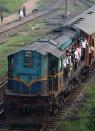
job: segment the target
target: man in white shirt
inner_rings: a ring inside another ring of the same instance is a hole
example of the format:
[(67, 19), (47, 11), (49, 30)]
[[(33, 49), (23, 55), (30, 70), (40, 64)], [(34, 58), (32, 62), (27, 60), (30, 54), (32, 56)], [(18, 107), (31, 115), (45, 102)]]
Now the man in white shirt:
[(69, 63), (67, 53), (64, 57), (63, 61), (64, 71), (64, 77), (63, 75), (65, 82), (68, 76), (68, 65)]
[(82, 39), (82, 45), (83, 55), (82, 56), (83, 60), (85, 60), (85, 56), (86, 46), (88, 43), (86, 39), (83, 41)]

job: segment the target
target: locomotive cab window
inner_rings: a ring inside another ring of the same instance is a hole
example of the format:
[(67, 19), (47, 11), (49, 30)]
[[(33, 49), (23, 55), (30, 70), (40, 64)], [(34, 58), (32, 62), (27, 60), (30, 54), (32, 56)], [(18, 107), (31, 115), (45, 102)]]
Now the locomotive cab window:
[(24, 54), (24, 66), (27, 67), (32, 67), (32, 52), (30, 51), (25, 51)]

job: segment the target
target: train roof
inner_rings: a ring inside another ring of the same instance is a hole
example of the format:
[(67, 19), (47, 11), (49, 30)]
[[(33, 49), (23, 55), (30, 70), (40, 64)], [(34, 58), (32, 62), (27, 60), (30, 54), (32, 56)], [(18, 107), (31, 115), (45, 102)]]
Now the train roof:
[[(66, 46), (67, 48), (69, 45), (67, 46), (64, 45), (66, 44), (65, 41), (66, 41), (72, 37), (76, 34), (75, 30), (65, 27), (66, 28), (62, 31), (64, 32), (58, 33), (59, 32), (55, 33), (53, 32), (49, 34), (43, 38), (40, 39), (32, 43), (27, 46), (26, 46), (19, 51), (26, 50), (28, 50), (35, 51), (43, 55), (45, 55), (49, 53), (59, 58), (60, 57), (63, 55), (63, 52), (58, 49), (58, 45), (59, 47), (62, 43), (64, 47), (64, 50)], [(18, 51), (14, 53), (20, 52)], [(10, 55), (12, 55), (11, 53)]]
[(23, 48), (22, 50), (28, 50), (35, 51), (43, 55), (45, 55), (49, 53), (59, 58), (60, 57), (64, 54), (63, 53), (53, 45), (52, 46), (51, 42), (47, 41), (49, 42), (41, 41), (37, 41), (35, 42), (30, 45)]
[(46, 36), (45, 37), (40, 39), (40, 41), (48, 41), (52, 44), (56, 46), (58, 46), (64, 43), (66, 43), (64, 42), (71, 38), (73, 38), (76, 34), (76, 30), (73, 28), (68, 27), (64, 27), (63, 31), (61, 32), (52, 33)]
[(57, 38), (54, 40), (58, 43), (60, 44), (58, 45), (64, 44), (62, 43), (66, 43), (64, 42), (71, 38), (73, 38), (76, 34), (76, 32), (72, 30), (67, 28), (67, 29), (63, 31), (64, 32), (60, 35), (61, 36)]
[(67, 25), (72, 25), (72, 26), (77, 28), (81, 30), (90, 35), (92, 35), (95, 31), (95, 4), (94, 6), (81, 14), (76, 17), (66, 24)]
[[(57, 33), (53, 34), (48, 34), (51, 36), (46, 36), (46, 37), (41, 39), (37, 41), (32, 43), (32, 44), (25, 47), (20, 50), (20, 51), (23, 50), (29, 50), (36, 51), (43, 55), (47, 55), (45, 54), (50, 53), (55, 56), (59, 58), (60, 57), (63, 55), (63, 52), (56, 48), (60, 45), (64, 43), (61, 43), (68, 39), (74, 36), (76, 31), (75, 31), (77, 29), (79, 29), (90, 35), (92, 35), (95, 31), (95, 5), (89, 9), (76, 17), (71, 20), (64, 25), (65, 26), (60, 27), (61, 31), (62, 30), (59, 34), (59, 30)], [(75, 27), (71, 29), (67, 29), (70, 27)], [(74, 28), (75, 28), (76, 29), (74, 30)], [(10, 54), (11, 55), (14, 53)], [(17, 53), (16, 51), (15, 53)]]

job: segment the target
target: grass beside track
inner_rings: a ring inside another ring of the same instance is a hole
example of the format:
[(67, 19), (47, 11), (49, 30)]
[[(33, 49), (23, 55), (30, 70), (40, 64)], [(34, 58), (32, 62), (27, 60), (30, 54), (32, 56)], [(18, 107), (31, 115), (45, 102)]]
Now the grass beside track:
[(0, 0), (0, 6), (3, 6), (9, 10), (9, 12), (4, 13), (5, 16), (8, 15), (12, 14), (18, 11), (18, 10), (22, 4), (22, 3), (26, 1), (24, 0)]
[(61, 123), (59, 131), (95, 131), (95, 80), (94, 77), (91, 83), (87, 83), (85, 86), (86, 93), (85, 97), (85, 101), (84, 105), (80, 110), (79, 112), (75, 112), (73, 113), (79, 117), (79, 118), (80, 119), (76, 120), (71, 121), (73, 120), (69, 121), (71, 120), (66, 120)]
[(49, 8), (49, 6), (53, 5), (55, 1), (56, 2), (58, 0), (39, 0), (38, 3), (38, 8), (40, 9), (44, 9)]

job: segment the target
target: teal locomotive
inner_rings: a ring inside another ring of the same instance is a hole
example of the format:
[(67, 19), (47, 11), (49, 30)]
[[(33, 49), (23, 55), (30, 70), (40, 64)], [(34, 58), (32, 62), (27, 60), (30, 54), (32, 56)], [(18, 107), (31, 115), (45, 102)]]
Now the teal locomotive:
[[(88, 21), (90, 27), (89, 18), (89, 17), (94, 18), (93, 14), (90, 15), (92, 16), (87, 16), (90, 14), (84, 13), (82, 17), (84, 16), (86, 18), (76, 18), (78, 19), (67, 26), (59, 28), (54, 30), (44, 38), (42, 38), (36, 41), (16, 52), (8, 56), (8, 85), (6, 90), (7, 104), (8, 105), (7, 112), (11, 110), (10, 114), (13, 115), (14, 113), (19, 116), (27, 116), (35, 118), (39, 119), (44, 120), (47, 113), (47, 118), (45, 119), (48, 119), (50, 115), (55, 115), (58, 109), (62, 106), (63, 106), (65, 99), (71, 91), (79, 85), (82, 78), (86, 77), (88, 72), (88, 67), (92, 64), (95, 59), (95, 37), (93, 28), (89, 28), (86, 25)], [(85, 23), (85, 27), (83, 26), (82, 28), (82, 23)]]

